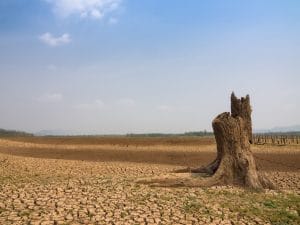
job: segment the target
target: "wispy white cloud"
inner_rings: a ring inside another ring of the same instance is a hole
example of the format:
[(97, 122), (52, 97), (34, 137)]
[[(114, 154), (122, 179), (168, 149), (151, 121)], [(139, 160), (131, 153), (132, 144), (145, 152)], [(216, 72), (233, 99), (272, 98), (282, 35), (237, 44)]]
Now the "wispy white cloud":
[(54, 6), (53, 7), (53, 8), (55, 12), (64, 17), (66, 17), (72, 15), (78, 15), (83, 18), (89, 18), (100, 19), (104, 17), (107, 13), (114, 11), (119, 8), (119, 7), (123, 0), (45, 0)]
[(70, 35), (66, 33), (60, 36), (56, 37), (52, 35), (53, 34), (47, 32), (39, 36), (39, 39), (44, 43), (53, 47), (69, 43), (71, 40)]
[(102, 100), (98, 99), (93, 102), (89, 103), (85, 103), (76, 105), (75, 106), (76, 109), (85, 110), (100, 110), (106, 108), (106, 106)]
[(38, 101), (41, 102), (48, 103), (52, 103), (61, 102), (63, 99), (63, 95), (59, 93), (48, 93), (46, 94), (45, 94), (37, 98)]

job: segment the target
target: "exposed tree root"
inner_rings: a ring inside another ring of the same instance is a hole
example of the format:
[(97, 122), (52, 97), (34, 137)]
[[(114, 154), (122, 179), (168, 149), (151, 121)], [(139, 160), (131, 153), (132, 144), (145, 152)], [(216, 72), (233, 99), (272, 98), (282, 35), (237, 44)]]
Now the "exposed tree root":
[(213, 175), (219, 167), (220, 161), (217, 157), (214, 161), (206, 166), (204, 166), (197, 168), (192, 168), (188, 167), (183, 169), (179, 169), (174, 171), (176, 173), (201, 173), (209, 175)]
[(181, 173), (186, 176), (174, 176), (174, 172), (169, 174), (148, 178), (139, 179), (136, 183), (148, 184), (152, 187), (205, 187), (218, 186), (229, 185), (238, 186), (255, 190), (272, 189), (276, 189), (272, 182), (268, 179), (268, 177), (261, 173), (258, 174), (259, 183), (256, 182), (252, 183), (243, 183), (237, 180), (232, 180), (228, 179), (228, 177), (223, 174), (216, 174), (212, 176), (205, 178), (208, 174), (188, 173)]

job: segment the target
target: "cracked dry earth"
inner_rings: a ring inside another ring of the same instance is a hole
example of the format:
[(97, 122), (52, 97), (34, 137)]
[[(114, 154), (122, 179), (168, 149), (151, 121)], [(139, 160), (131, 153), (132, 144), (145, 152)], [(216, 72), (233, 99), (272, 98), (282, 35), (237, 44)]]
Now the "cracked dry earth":
[(165, 188), (153, 187), (135, 183), (136, 179), (154, 174), (165, 173), (178, 168), (178, 166), (127, 162), (95, 162), (75, 160), (33, 158), (0, 153), (0, 224), (112, 224), (246, 224), (300, 224), (299, 171), (279, 172), (268, 172), (271, 177), (281, 189), (280, 191), (253, 192), (229, 186), (206, 188)]

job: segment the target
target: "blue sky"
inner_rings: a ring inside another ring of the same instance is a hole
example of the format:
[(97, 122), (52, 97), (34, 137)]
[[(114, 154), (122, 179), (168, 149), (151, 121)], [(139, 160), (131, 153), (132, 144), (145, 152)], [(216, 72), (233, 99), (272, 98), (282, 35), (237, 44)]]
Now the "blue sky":
[(211, 129), (211, 121), (218, 114), (229, 109), (229, 98), (232, 90), (239, 96), (250, 94), (253, 107), (253, 122), (256, 129), (300, 124), (300, 13), (300, 1), (252, 0), (253, 1), (221, 0), (201, 1), (195, 0), (144, 0), (0, 0), (0, 7), (0, 127), (35, 132), (40, 130), (59, 129), (82, 133), (95, 134), (142, 132), (178, 132)]

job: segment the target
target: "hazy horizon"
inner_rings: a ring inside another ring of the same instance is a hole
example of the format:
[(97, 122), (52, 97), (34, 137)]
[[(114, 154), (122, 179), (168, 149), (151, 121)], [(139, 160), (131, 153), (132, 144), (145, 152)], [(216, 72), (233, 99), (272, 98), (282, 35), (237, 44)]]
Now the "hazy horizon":
[(105, 0), (86, 1), (82, 0), (2, 0), (0, 4), (0, 128), (26, 131), (35, 133), (44, 130), (63, 130), (81, 133), (98, 134), (149, 133), (153, 132), (168, 133), (179, 133), (190, 131), (211, 130), (211, 122), (220, 113), (230, 110), (230, 95), (233, 90), (238, 97), (249, 94), (253, 111), (253, 126), (255, 130), (296, 125), (300, 124), (300, 38), (300, 2), (271, 0), (263, 1), (256, 0), (247, 2), (230, 0), (196, 1), (167, 0), (163, 1)]

